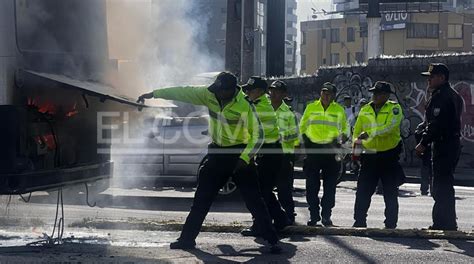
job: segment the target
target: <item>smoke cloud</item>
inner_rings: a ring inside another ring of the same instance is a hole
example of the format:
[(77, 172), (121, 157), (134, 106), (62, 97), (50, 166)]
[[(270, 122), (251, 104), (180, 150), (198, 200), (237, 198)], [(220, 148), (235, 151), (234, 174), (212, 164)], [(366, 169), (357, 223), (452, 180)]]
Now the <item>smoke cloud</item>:
[[(109, 21), (112, 25), (109, 29), (114, 37), (112, 49), (123, 58), (119, 63), (119, 69), (117, 73), (109, 72), (107, 82), (112, 81), (113, 85), (127, 94), (136, 95), (161, 87), (191, 84), (196, 75), (223, 67), (223, 59), (210, 54), (207, 48), (202, 46), (207, 36), (207, 21), (211, 14), (204, 12), (199, 12), (200, 8), (195, 1), (177, 0), (140, 0), (138, 5), (136, 0), (121, 0), (120, 8), (112, 9), (113, 17), (109, 17)], [(124, 28), (133, 35), (123, 34)], [(149, 10), (144, 10), (143, 7), (149, 7)], [(113, 32), (117, 29), (121, 32)]]
[(191, 17), (194, 7), (196, 1), (176, 0), (156, 0), (152, 2), (152, 38), (146, 53), (150, 52), (152, 56), (141, 57), (147, 70), (146, 80), (149, 84), (156, 87), (186, 83), (192, 80), (192, 77), (200, 73), (209, 71), (219, 65), (223, 65), (222, 60), (211, 56), (208, 51), (199, 49), (203, 36), (206, 31), (203, 17), (207, 17), (211, 14), (200, 13), (200, 19)]

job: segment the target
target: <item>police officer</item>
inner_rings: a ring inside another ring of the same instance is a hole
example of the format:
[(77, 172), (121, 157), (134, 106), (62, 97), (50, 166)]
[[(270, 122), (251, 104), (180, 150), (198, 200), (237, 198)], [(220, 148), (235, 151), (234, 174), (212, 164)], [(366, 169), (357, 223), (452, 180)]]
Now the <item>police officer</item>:
[[(300, 129), (304, 142), (306, 157), (303, 168), (306, 178), (306, 198), (309, 205), (310, 219), (307, 224), (314, 227), (321, 219), (324, 226), (333, 226), (331, 218), (332, 210), (335, 204), (335, 196), (338, 174), (340, 166), (336, 159), (337, 149), (342, 141), (346, 141), (349, 134), (349, 128), (344, 108), (334, 101), (337, 90), (333, 84), (329, 83), (324, 83), (321, 92), (321, 99), (307, 105), (300, 123)], [(324, 193), (321, 202), (321, 216), (320, 213), (320, 201), (318, 195), (321, 185), (320, 177), (322, 174)]]
[(295, 146), (299, 145), (299, 137), (295, 113), (290, 108), (284, 101), (287, 96), (287, 86), (285, 82), (281, 81), (275, 81), (269, 88), (269, 93), (272, 106), (276, 113), (280, 136), (280, 140), (283, 150), (283, 156), (280, 169), (278, 173), (277, 182), (277, 187), (278, 199), (281, 205), (287, 214), (291, 224), (295, 223), (295, 204), (293, 198), (294, 168), (295, 153)]
[[(258, 117), (263, 128), (265, 139), (264, 143), (259, 151), (256, 159), (257, 165), (258, 175), (261, 191), (265, 202), (274, 221), (275, 228), (279, 231), (290, 224), (286, 213), (282, 208), (273, 191), (276, 185), (277, 178), (279, 171), (279, 165), (282, 161), (282, 147), (279, 141), (280, 137), (276, 114), (266, 93), (268, 88), (267, 82), (259, 77), (251, 77), (246, 84), (242, 86), (242, 90), (247, 94), (247, 98), (254, 106)], [(251, 231), (254, 235), (259, 235), (258, 227), (255, 223)], [(246, 230), (241, 234), (246, 235), (251, 235)]]
[(389, 100), (391, 93), (391, 84), (386, 82), (376, 82), (375, 86), (368, 90), (373, 93), (372, 101), (361, 109), (354, 128), (353, 141), (356, 144), (362, 144), (364, 151), (361, 157), (361, 167), (358, 179), (357, 186), (354, 217), (355, 222), (353, 227), (367, 227), (366, 219), (372, 196), (380, 178), (383, 186), (383, 193), (385, 205), (385, 227), (391, 229), (396, 228), (398, 220), (398, 190), (401, 167), (399, 163), (399, 156), (401, 147), (400, 126), (403, 115), (402, 110), (399, 104)]
[(449, 83), (449, 70), (446, 65), (439, 63), (434, 63), (429, 66), (428, 71), (421, 74), (428, 77), (428, 85), (432, 92), (431, 98), (428, 103), (425, 115), (425, 127), (420, 142), (415, 148), (417, 155), (423, 155), (427, 150), (430, 144), (432, 148), (433, 182), (433, 190), (432, 195), (435, 201), (432, 214), (433, 220), (433, 225), (429, 227), (430, 229), (441, 230), (457, 230), (457, 224), (455, 208), (455, 203), (454, 178), (453, 174), (460, 154), (460, 146), (461, 116), (463, 108), (463, 103), (462, 99), (456, 91), (452, 89)]
[(264, 136), (253, 106), (249, 104), (237, 83), (237, 78), (229, 72), (222, 72), (217, 77), (214, 83), (208, 87), (179, 87), (159, 89), (139, 97), (138, 102), (143, 103), (145, 99), (160, 98), (179, 101), (208, 107), (210, 118), (210, 125), (209, 130), (212, 142), (209, 146), (209, 157), (202, 170), (191, 210), (187, 218), (180, 236), (176, 242), (170, 244), (171, 249), (187, 249), (195, 247), (195, 239), (200, 231), (203, 222), (218, 192), (231, 176), (240, 191), (248, 209), (262, 228), (262, 236), (270, 243), (272, 252), (277, 253), (281, 251), (275, 229), (273, 227), (269, 213), (258, 187), (256, 168), (253, 162), (254, 156), (260, 148), (264, 141)]

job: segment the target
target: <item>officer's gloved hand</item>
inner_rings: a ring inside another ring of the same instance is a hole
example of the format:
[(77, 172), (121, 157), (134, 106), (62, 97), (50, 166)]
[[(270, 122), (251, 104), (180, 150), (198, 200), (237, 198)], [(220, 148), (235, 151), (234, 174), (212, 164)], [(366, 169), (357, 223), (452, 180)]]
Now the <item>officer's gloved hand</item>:
[(369, 137), (368, 133), (366, 132), (362, 132), (358, 137), (358, 139), (363, 140), (370, 138)]
[(248, 165), (245, 161), (241, 159), (240, 158), (237, 162), (233, 172), (234, 175), (237, 174), (247, 168)]
[(153, 97), (153, 92), (149, 93), (147, 93), (142, 95), (138, 97), (137, 102), (138, 103), (140, 104), (144, 104), (146, 99), (152, 99)]
[(349, 139), (349, 137), (347, 135), (343, 134), (342, 135), (341, 140), (341, 144), (342, 144), (346, 143)]
[(420, 143), (415, 147), (415, 149), (417, 156), (421, 157), (422, 156), (423, 156), (426, 150), (425, 146)]

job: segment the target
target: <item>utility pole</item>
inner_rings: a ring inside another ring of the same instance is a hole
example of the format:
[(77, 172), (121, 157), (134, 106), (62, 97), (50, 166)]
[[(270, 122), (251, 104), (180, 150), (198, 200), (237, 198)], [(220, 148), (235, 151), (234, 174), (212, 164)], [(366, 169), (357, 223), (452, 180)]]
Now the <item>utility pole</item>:
[(380, 7), (379, 0), (368, 0), (368, 12), (367, 16), (368, 28), (368, 58), (373, 58), (377, 57), (381, 54), (380, 47), (380, 26), (381, 20)]
[(255, 0), (242, 0), (243, 19), (242, 23), (241, 32), (241, 82), (245, 82), (254, 74), (255, 48), (255, 32), (254, 28), (255, 12)]
[(268, 0), (267, 3), (268, 7), (267, 30), (267, 58), (266, 56), (267, 64), (267, 76), (285, 76), (285, 39), (286, 41), (285, 30), (286, 26), (285, 21), (285, 15), (287, 11), (286, 9), (285, 0)]
[(297, 46), (297, 41), (293, 41), (293, 60), (292, 71), (293, 75), (297, 75), (296, 68), (296, 62), (297, 64), (296, 60)]
[(241, 75), (241, 65), (242, 43), (242, 0), (227, 0), (227, 11), (226, 36), (225, 59), (225, 69), (235, 74), (240, 77)]
[(255, 0), (228, 0), (227, 11), (226, 45), (225, 66), (226, 70), (231, 72), (237, 75), (241, 82), (246, 82), (250, 76), (252, 76), (254, 72), (254, 52), (255, 34), (254, 30), (255, 10)]

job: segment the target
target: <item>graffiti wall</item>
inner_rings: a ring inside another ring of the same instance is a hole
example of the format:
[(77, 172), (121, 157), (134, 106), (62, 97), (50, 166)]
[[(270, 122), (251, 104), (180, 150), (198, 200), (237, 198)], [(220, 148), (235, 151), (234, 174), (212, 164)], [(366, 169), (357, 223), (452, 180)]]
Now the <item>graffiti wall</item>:
[(352, 97), (352, 104), (357, 106), (361, 98), (370, 100), (371, 94), (367, 91), (377, 81), (381, 80), (390, 82), (394, 85), (395, 93), (392, 99), (398, 101), (404, 109), (404, 118), (401, 129), (404, 146), (402, 157), (403, 164), (407, 166), (419, 166), (419, 160), (416, 156), (414, 150), (415, 145), (414, 132), (417, 126), (424, 119), (424, 110), (427, 99), (427, 81), (420, 73), (427, 70), (430, 62), (443, 62), (449, 66), (451, 73), (450, 81), (453, 87), (462, 97), (464, 101), (464, 111), (462, 117), (462, 136), (463, 150), (458, 168), (474, 169), (474, 72), (469, 71), (474, 67), (474, 55), (461, 55), (459, 56), (409, 57), (387, 58), (370, 60), (366, 66), (321, 68), (314, 76), (286, 79), (290, 89), (290, 95), (293, 99), (292, 103), (296, 112), (302, 113), (307, 103), (319, 98), (320, 88), (323, 83), (329, 81), (336, 85), (338, 91), (337, 100), (342, 103), (344, 97), (348, 96)]

